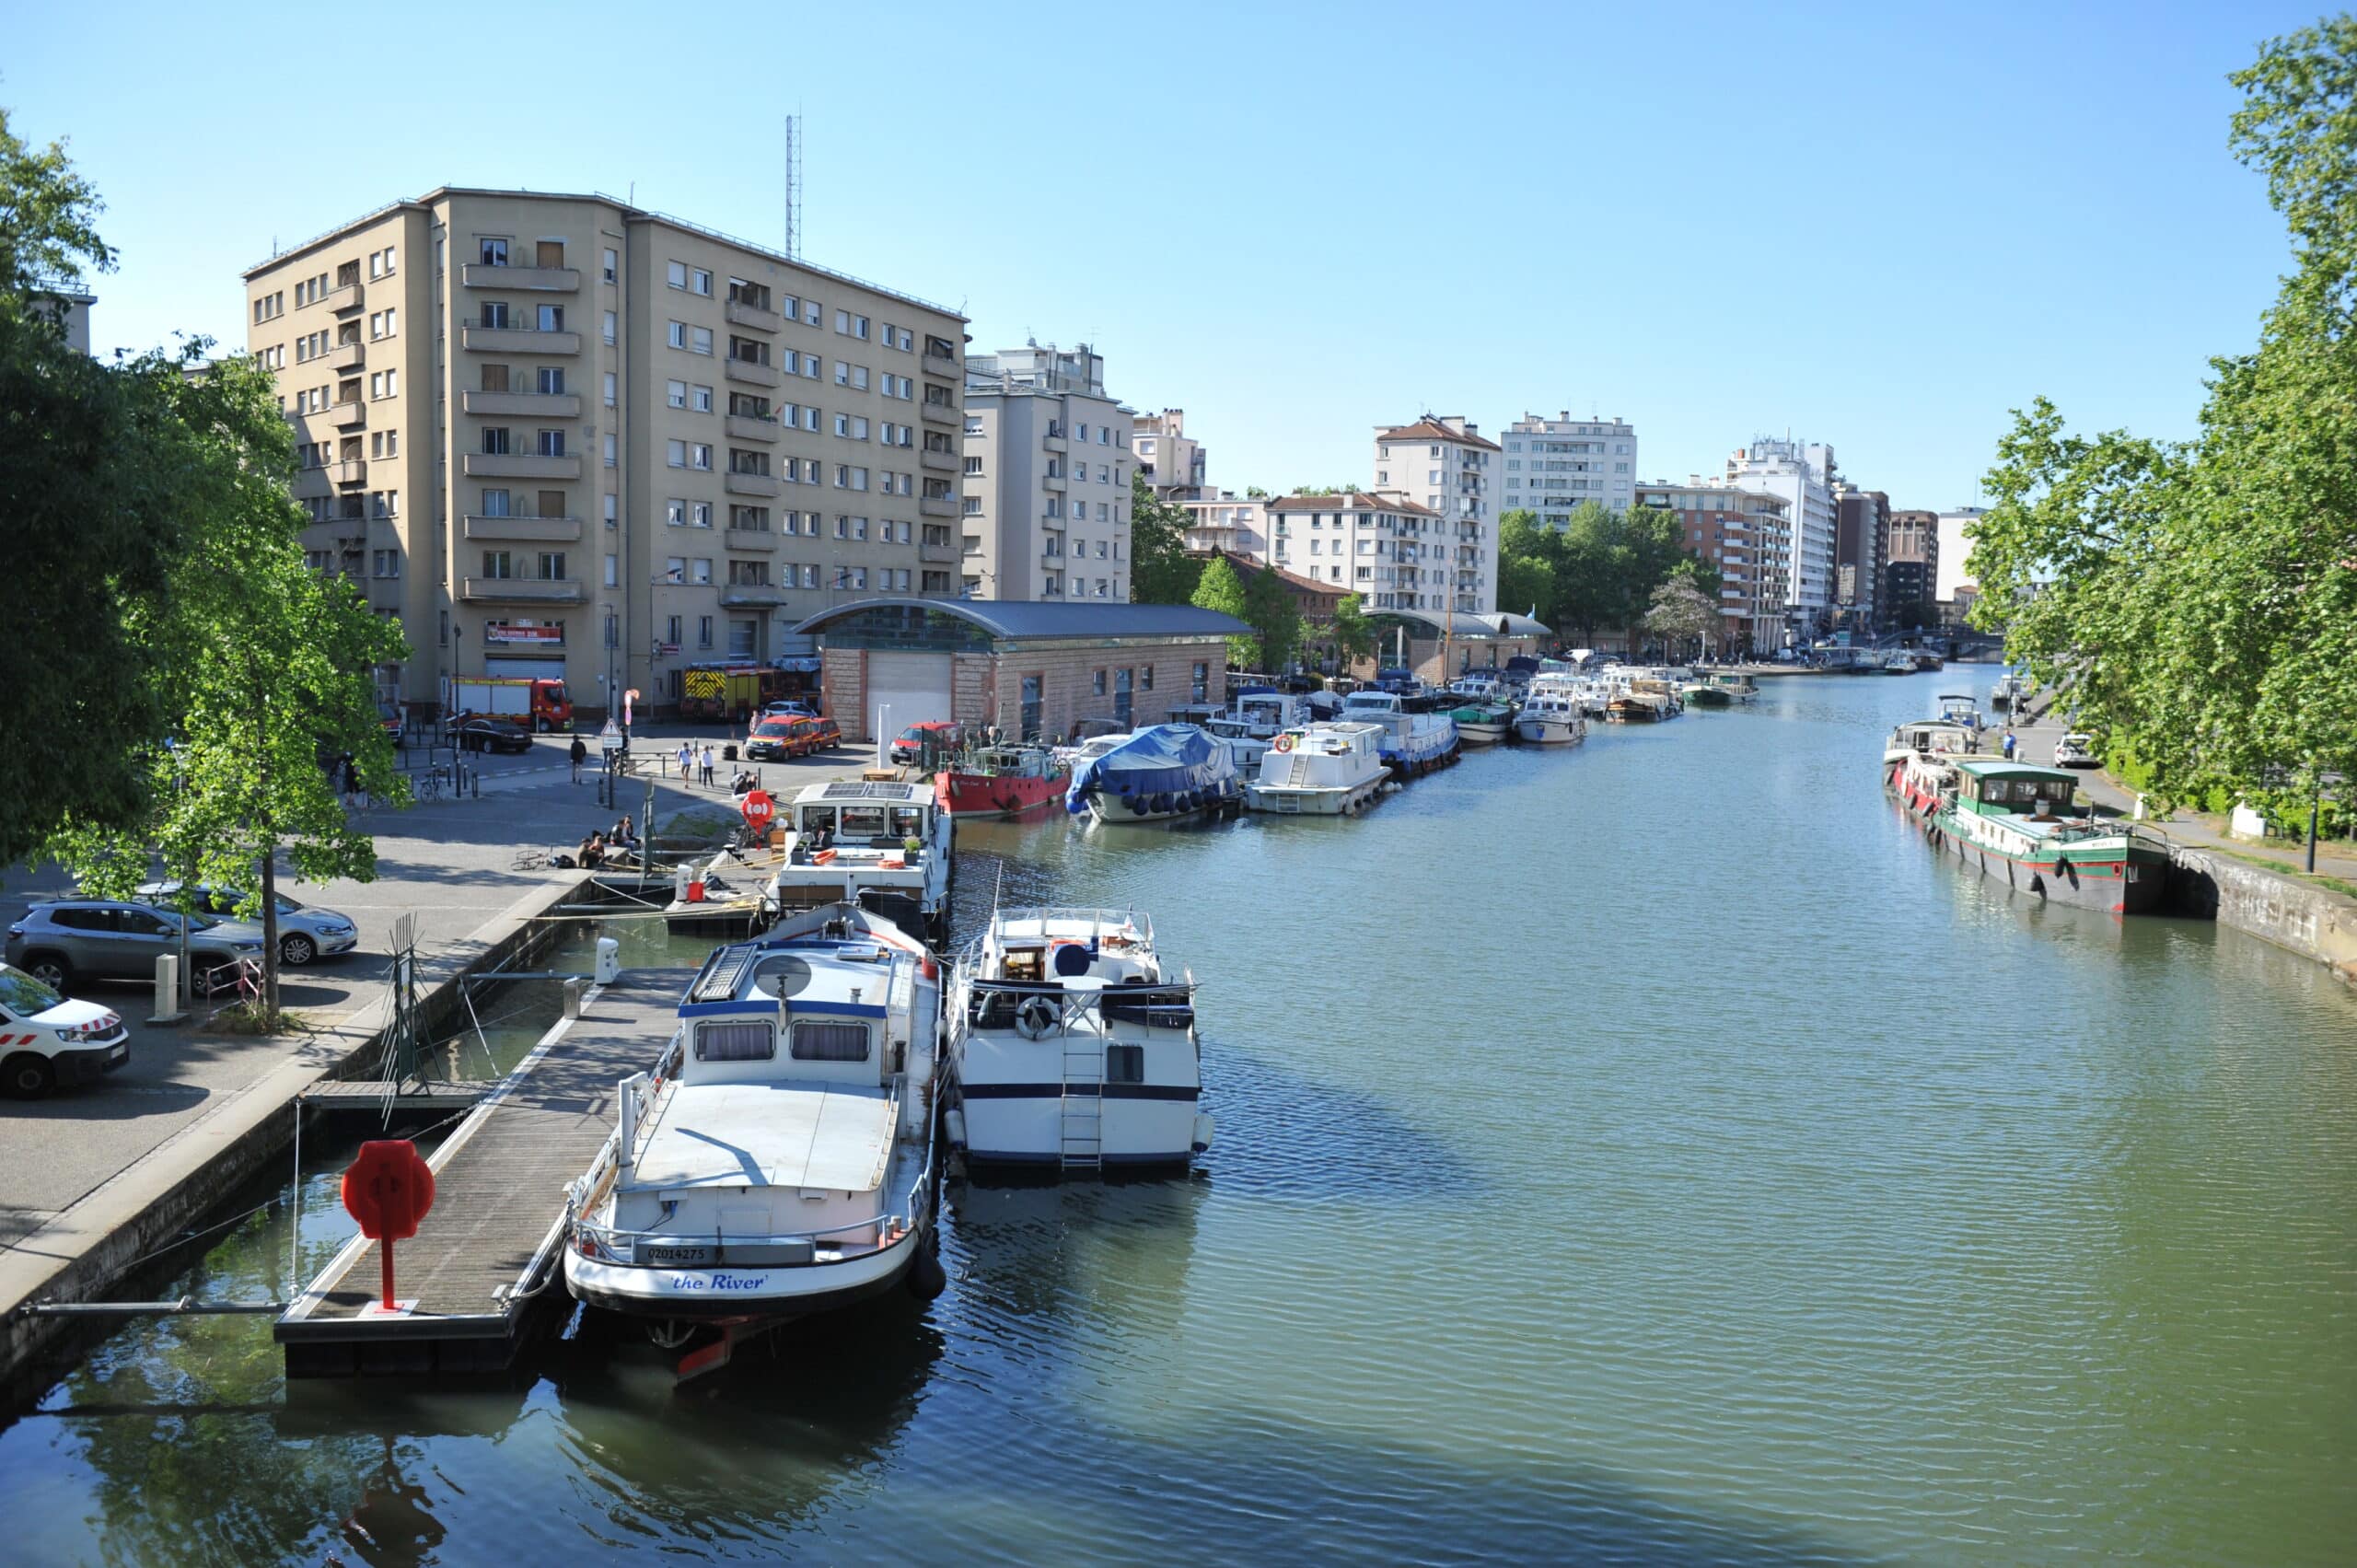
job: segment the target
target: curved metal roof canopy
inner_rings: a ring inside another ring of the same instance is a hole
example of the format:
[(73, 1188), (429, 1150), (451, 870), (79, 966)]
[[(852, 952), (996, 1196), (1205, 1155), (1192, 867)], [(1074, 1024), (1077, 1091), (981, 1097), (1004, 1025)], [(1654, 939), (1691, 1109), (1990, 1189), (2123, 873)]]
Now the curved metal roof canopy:
[(890, 595), (859, 600), (825, 610), (804, 619), (792, 629), (795, 634), (822, 633), (829, 624), (872, 610), (900, 608), (946, 614), (967, 621), (994, 638), (1033, 640), (1076, 638), (1251, 635), (1253, 628), (1232, 616), (1187, 605), (947, 599)]
[(1551, 635), (1551, 629), (1529, 616), (1499, 611), (1480, 614), (1459, 611), (1436, 612), (1411, 609), (1391, 609), (1368, 611), (1368, 618), (1376, 621), (1387, 619), (1415, 622), (1430, 629), (1430, 636), (1436, 640), (1444, 634), (1444, 614), (1447, 619), (1446, 634), (1457, 640), (1496, 640), (1507, 638), (1544, 638)]

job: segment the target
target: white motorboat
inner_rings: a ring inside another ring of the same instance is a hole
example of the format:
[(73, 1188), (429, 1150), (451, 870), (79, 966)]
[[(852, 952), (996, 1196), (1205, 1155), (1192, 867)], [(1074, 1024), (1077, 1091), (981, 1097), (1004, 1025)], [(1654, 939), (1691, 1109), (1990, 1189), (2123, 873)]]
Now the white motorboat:
[(1361, 810), (1378, 797), (1389, 773), (1380, 750), (1385, 729), (1374, 724), (1347, 721), (1329, 724), (1310, 724), (1279, 733), (1262, 759), (1257, 780), (1247, 786), (1246, 801), (1251, 810), (1281, 814), (1346, 815)]
[(1155, 950), (1150, 921), (1132, 912), (1047, 908), (999, 911), (981, 937), (956, 960), (948, 998), (948, 1086), (944, 1125), (949, 1142), (973, 1167), (1015, 1166), (1067, 1169), (1182, 1166), (1211, 1144), (1213, 1119), (1200, 1110), (1201, 1074), (1191, 975), (1166, 975)]
[(865, 901), (884, 915), (938, 939), (946, 932), (953, 828), (951, 818), (929, 787), (915, 784), (841, 781), (807, 785), (796, 795), (784, 811), (783, 857), (761, 891), (766, 909), (777, 914), (839, 901)]
[(1514, 735), (1521, 743), (1544, 746), (1571, 744), (1585, 738), (1587, 730), (1586, 702), (1582, 681), (1576, 677), (1543, 673), (1533, 681), (1514, 721)]
[(1341, 716), (1343, 721), (1375, 724), (1387, 732), (1380, 744), (1385, 761), (1404, 777), (1416, 775), (1456, 761), (1460, 748), (1456, 722), (1446, 714), (1409, 711), (1399, 693), (1373, 689), (1361, 689), (1346, 695)]
[(2023, 679), (2009, 671), (2001, 676), (1993, 687), (1989, 700), (1992, 709), (2009, 709), (2018, 705), (2028, 693), (2027, 684)]
[(1883, 762), (1886, 769), (1918, 759), (1939, 761), (1979, 753), (1980, 733), (1977, 727), (1945, 720), (1911, 721), (1896, 726), (1886, 745)]
[(621, 1081), (617, 1130), (568, 1193), (564, 1276), (571, 1294), (591, 1307), (649, 1319), (651, 1336), (670, 1350), (702, 1341), (679, 1365), (684, 1376), (723, 1363), (739, 1334), (787, 1318), (843, 1307), (905, 1281), (923, 1297), (939, 1293), (944, 1278), (935, 1253), (936, 1091), (941, 988), (937, 965), (916, 940), (882, 917), (846, 902), (800, 913), (759, 940), (715, 948), (679, 1003), (678, 1029), (652, 1069)]

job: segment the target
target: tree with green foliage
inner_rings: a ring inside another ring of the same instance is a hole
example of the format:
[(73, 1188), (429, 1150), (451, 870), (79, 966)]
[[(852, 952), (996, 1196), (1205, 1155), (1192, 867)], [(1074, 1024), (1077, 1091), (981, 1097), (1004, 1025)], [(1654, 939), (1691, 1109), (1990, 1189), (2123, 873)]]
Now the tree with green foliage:
[(1723, 575), (1716, 563), (1706, 561), (1696, 555), (1689, 554), (1680, 559), (1671, 569), (1670, 581), (1682, 580), (1689, 583), (1708, 600), (1717, 603), (1724, 586)]
[(166, 739), (170, 715), (156, 686), (157, 651), (141, 633), (165, 602), (168, 566), (180, 554), (191, 519), (179, 482), (185, 439), (158, 401), (158, 365), (148, 361), (129, 368), (104, 366), (68, 345), (56, 296), (114, 266), (114, 255), (97, 232), (98, 197), (56, 145), (35, 151), (16, 136), (0, 110), (0, 517), (1, 552), (13, 583), (8, 635), (0, 641), (0, 747), (17, 785), (0, 791), (0, 866), (33, 855), (72, 810), (81, 820), (128, 830), (147, 810), (145, 758)]
[(1183, 506), (1156, 496), (1142, 470), (1132, 470), (1131, 508), (1132, 543), (1131, 597), (1133, 603), (1189, 604), (1201, 574), (1203, 563), (1186, 552), (1186, 531), (1191, 518)]
[(171, 428), (182, 433), (174, 480), (192, 524), (159, 610), (136, 628), (157, 668), (165, 709), (181, 717), (177, 744), (149, 761), (149, 813), (129, 828), (70, 812), (48, 847), (96, 893), (123, 897), (147, 875), (152, 854), (190, 880), (248, 890), (240, 914), (257, 920), (265, 932), (263, 996), (256, 1025), (274, 1029), (279, 1018), (277, 873), (282, 854), (302, 877), (371, 879), (375, 873), (374, 838), (352, 827), (331, 770), (347, 754), (370, 793), (395, 798), (401, 793), (389, 741), (379, 725), (372, 669), (410, 656), (396, 625), (372, 613), (350, 582), (326, 580), (305, 565), (299, 539), (307, 520), (286, 486), (294, 469), (293, 434), (276, 403), (273, 377), (243, 357), (196, 369), (194, 343), (188, 363), (142, 362)]
[(2256, 64), (2230, 78), (2246, 95), (2229, 133), (2235, 156), (2267, 174), (2270, 201), (2287, 222), (2296, 263), (2264, 318), (2253, 352), (2213, 360), (2210, 395), (2194, 441), (2170, 444), (2116, 432), (2077, 436), (2044, 397), (2017, 412), (1984, 485), (1994, 503), (1968, 529), (1982, 594), (1971, 615), (1977, 627), (2006, 630), (2008, 656), (2023, 661), (2163, 807), (2242, 796), (2283, 813), (2304, 809), (2328, 771), (2357, 776), (2357, 21), (2344, 15), (2267, 44)]
[(1499, 520), (1498, 609), (1532, 614), (1551, 627), (1556, 625), (1557, 599), (1561, 590), (1557, 574), (1562, 552), (1562, 535), (1539, 525), (1536, 513), (1516, 508), (1502, 515)]
[(1372, 657), (1376, 648), (1377, 640), (1374, 626), (1365, 615), (1362, 595), (1352, 593), (1342, 597), (1337, 603), (1329, 630), (1329, 637), (1337, 657), (1341, 673), (1347, 673), (1360, 660)]
[(1296, 601), (1272, 569), (1256, 570), (1245, 587), (1247, 615), (1258, 633), (1261, 668), (1272, 673), (1281, 671), (1295, 658), (1302, 638), (1302, 620)]
[[(1225, 557), (1215, 557), (1206, 563), (1190, 603), (1243, 621), (1250, 620), (1246, 591), (1233, 567)], [(1257, 668), (1260, 653), (1258, 636), (1240, 634), (1226, 638), (1227, 661), (1233, 667), (1245, 669)]]

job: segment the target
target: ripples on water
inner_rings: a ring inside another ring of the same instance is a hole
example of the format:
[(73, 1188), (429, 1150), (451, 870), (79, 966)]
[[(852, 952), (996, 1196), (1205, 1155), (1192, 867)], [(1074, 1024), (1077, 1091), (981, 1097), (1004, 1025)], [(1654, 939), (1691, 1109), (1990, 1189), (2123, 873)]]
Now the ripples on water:
[[(1246, 820), (1175, 831), (993, 825), (960, 829), (959, 926), (970, 933), (993, 900), (1135, 905), (1204, 984), (1205, 1059), (1219, 1144), (1190, 1179), (1066, 1188), (952, 1186), (943, 1298), (800, 1327), (710, 1382), (673, 1394), (660, 1356), (593, 1318), (504, 1392), (280, 1384), (265, 1326), (227, 1318), (129, 1328), (0, 1438), (0, 1494), (32, 1560), (473, 1562), (647, 1551), (716, 1559), (830, 1558), (1855, 1561), (2143, 1554), (2180, 1562), (2343, 1562), (2357, 1533), (2357, 1003), (2305, 961), (2211, 925), (2038, 907), (1934, 857), (1875, 788), (1880, 737), (1958, 678), (1782, 681), (1758, 708), (1598, 735), (1572, 752), (1479, 754), (1350, 823)], [(180, 1287), (227, 1295), (272, 1288), (286, 1238), (268, 1216), (250, 1223)], [(327, 1178), (311, 1184), (306, 1250), (331, 1251), (340, 1233)]]

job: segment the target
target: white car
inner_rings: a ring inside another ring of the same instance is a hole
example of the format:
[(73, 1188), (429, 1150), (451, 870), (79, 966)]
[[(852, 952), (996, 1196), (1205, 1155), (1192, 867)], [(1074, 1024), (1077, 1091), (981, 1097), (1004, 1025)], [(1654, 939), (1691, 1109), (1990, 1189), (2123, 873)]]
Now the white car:
[(2094, 769), (2101, 764), (2096, 753), (2094, 738), (2085, 733), (2073, 732), (2066, 734), (2057, 741), (2054, 753), (2054, 766), (2067, 768)]
[(122, 1016), (98, 1004), (64, 999), (58, 992), (15, 967), (0, 963), (0, 1087), (19, 1098), (39, 1098), (59, 1084), (75, 1085), (94, 1081), (124, 1065), (129, 1061), (129, 1036)]

